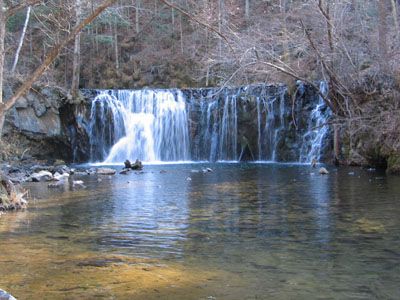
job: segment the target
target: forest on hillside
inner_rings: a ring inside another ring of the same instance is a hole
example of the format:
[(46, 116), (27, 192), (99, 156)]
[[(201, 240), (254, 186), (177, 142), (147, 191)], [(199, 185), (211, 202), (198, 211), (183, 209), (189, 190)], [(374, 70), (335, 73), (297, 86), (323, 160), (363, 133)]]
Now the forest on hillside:
[(2, 0), (2, 25), (0, 36), (2, 99), (8, 110), (15, 94), (30, 87), (30, 83), (61, 87), (76, 96), (78, 88), (116, 88), (230, 86), (262, 82), (287, 84), (291, 93), (296, 94), (296, 79), (315, 85), (315, 81), (326, 80), (331, 90), (325, 100), (337, 118), (332, 121), (337, 136), (341, 133), (350, 161), (360, 165), (366, 162), (359, 154), (375, 162), (386, 161), (391, 154), (400, 150), (397, 136), (398, 118), (393, 112), (398, 111), (399, 72), (400, 52), (399, 1), (391, 0), (362, 1), (352, 0), (327, 1), (323, 0), (220, 0), (211, 1), (171, 0), (137, 0), (99, 1), (95, 0), (41, 1), (37, 0), (15, 1)]

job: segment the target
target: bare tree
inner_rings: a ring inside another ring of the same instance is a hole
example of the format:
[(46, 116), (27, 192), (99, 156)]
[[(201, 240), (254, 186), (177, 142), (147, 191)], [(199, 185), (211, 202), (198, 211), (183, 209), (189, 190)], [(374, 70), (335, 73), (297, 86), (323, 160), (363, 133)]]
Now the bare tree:
[[(3, 102), (3, 78), (5, 54), (5, 44), (6, 24), (6, 17), (4, 9), (3, 10), (4, 5), (4, 1), (0, 0), (0, 106)], [(0, 123), (2, 123), (2, 120), (0, 116)]]
[[(76, 96), (78, 93), (80, 77), (80, 67), (81, 45), (80, 47), (81, 41), (81, 33), (78, 33), (75, 38), (74, 41), (73, 63), (72, 71), (73, 69), (72, 77), (71, 90), (72, 96)], [(75, 12), (76, 24), (80, 24), (79, 23), (81, 19), (82, 11), (82, 5), (81, 0), (75, 0)]]
[(388, 71), (388, 43), (387, 39), (388, 27), (387, 19), (388, 15), (388, 5), (387, 0), (379, 0), (378, 5), (379, 20), (378, 27), (378, 39), (379, 37), (378, 43), (380, 58), (379, 57), (381, 67), (384, 72)]
[[(23, 83), (13, 94), (10, 98), (6, 100), (0, 108), (0, 137), (2, 132), (4, 121), (5, 113), (12, 108), (18, 99), (26, 94), (29, 90), (34, 82), (45, 72), (58, 56), (62, 49), (66, 47), (70, 42), (74, 40), (77, 35), (81, 32), (83, 28), (89, 24), (99, 15), (106, 9), (110, 6), (116, 2), (116, 0), (105, 0), (88, 16), (76, 25), (64, 39), (59, 43), (53, 46), (49, 53), (48, 52), (43, 62), (35, 69), (33, 73), (29, 75)], [(25, 7), (30, 4), (26, 3)]]
[(30, 17), (31, 10), (31, 6), (29, 6), (27, 10), (25, 21), (22, 33), (20, 39), (19, 43), (15, 56), (13, 65), (11, 70), (11, 74), (13, 74), (14, 73), (18, 62), (21, 49), (22, 48), (26, 33)]

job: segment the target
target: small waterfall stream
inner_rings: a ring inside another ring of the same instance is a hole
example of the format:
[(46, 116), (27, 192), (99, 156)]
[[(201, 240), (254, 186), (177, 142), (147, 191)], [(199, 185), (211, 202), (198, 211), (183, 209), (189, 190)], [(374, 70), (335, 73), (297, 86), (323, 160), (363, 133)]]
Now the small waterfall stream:
[[(309, 162), (314, 158), (318, 160), (323, 159), (321, 151), (329, 134), (329, 126), (325, 125), (330, 115), (327, 108), (319, 94), (302, 85), (298, 86), (299, 93), (296, 99), (296, 119), (300, 126), (294, 125), (292, 104), (286, 86), (256, 85), (236, 88), (212, 89), (164, 90), (154, 89), (134, 90), (96, 91), (96, 96), (91, 103), (89, 132), (91, 161), (102, 161), (110, 164), (139, 159), (147, 162), (166, 161), (236, 161), (243, 160)], [(324, 95), (328, 90), (326, 82), (321, 82), (320, 89)]]
[[(315, 107), (312, 111), (310, 116), (308, 125), (308, 129), (306, 133), (303, 137), (303, 141), (301, 146), (299, 162), (304, 163), (310, 162), (315, 159), (317, 161), (321, 161), (321, 149), (323, 145), (324, 140), (328, 133), (329, 129), (328, 121), (330, 116), (331, 116), (331, 112), (326, 105), (322, 96), (318, 94), (318, 102)], [(326, 96), (328, 93), (328, 86), (325, 81), (321, 81), (319, 88), (322, 95)]]
[[(104, 159), (105, 163), (115, 163), (122, 162), (127, 159), (134, 160), (138, 158), (144, 161), (169, 161), (190, 160), (189, 152), (188, 121), (184, 99), (180, 91), (154, 90), (144, 90), (132, 91), (122, 90), (114, 92), (102, 92), (94, 99), (91, 114), (91, 146), (93, 159)], [(98, 142), (105, 139), (105, 143)]]

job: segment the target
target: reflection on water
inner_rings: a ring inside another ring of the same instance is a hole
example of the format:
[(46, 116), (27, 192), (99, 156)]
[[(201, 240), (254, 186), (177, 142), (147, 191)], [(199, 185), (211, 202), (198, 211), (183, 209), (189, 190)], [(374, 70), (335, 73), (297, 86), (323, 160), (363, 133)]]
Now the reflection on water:
[(36, 199), (26, 212), (1, 216), (0, 224), (0, 287), (8, 290), (22, 299), (65, 299), (86, 298), (149, 299), (153, 298), (172, 299), (275, 299), (309, 299), (320, 295), (325, 299), (373, 298), (396, 299), (400, 296), (400, 222), (400, 178), (355, 169), (355, 175), (349, 175), (349, 169), (332, 170), (330, 176), (321, 176), (307, 166), (267, 164), (215, 164), (213, 173), (196, 172), (206, 165), (180, 165), (147, 166), (144, 174), (137, 174), (84, 178), (87, 189), (75, 190), (68, 186), (63, 190), (48, 190), (45, 184), (31, 184), (32, 194)]

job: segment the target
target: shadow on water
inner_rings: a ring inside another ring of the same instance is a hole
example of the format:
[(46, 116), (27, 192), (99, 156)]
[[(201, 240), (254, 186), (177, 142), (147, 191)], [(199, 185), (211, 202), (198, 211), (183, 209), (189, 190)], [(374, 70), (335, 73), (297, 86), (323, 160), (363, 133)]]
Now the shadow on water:
[(375, 298), (396, 299), (400, 292), (400, 222), (398, 218), (400, 211), (400, 178), (358, 169), (332, 169), (329, 176), (321, 176), (307, 166), (270, 164), (215, 164), (213, 173), (204, 173), (200, 170), (208, 165), (176, 165), (147, 166), (144, 173), (101, 177), (84, 177), (86, 189), (49, 190), (45, 184), (30, 185), (35, 200), (27, 211), (20, 214), (8, 214), (0, 218), (0, 273), (0, 285), (22, 299), (66, 299), (85, 298), (152, 299), (206, 299), (210, 297), (226, 299), (309, 299), (318, 294), (325, 298), (341, 299), (356, 298)]

